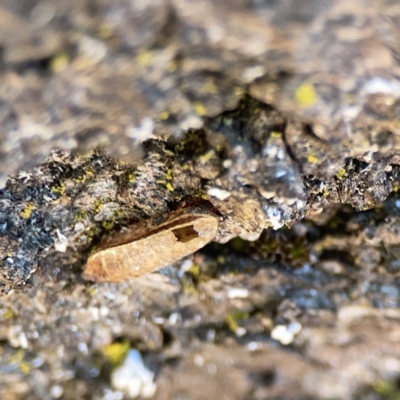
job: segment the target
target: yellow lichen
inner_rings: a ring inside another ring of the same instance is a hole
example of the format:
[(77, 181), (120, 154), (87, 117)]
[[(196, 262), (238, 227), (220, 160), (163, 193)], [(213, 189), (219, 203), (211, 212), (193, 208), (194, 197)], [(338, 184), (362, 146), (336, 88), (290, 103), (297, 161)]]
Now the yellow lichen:
[(115, 224), (113, 221), (103, 221), (102, 224), (103, 228), (107, 230), (110, 230), (114, 228)]
[(194, 263), (193, 262), (187, 272), (191, 274), (194, 278), (198, 279), (200, 274), (200, 266), (198, 264)]
[(307, 160), (310, 163), (317, 163), (318, 161), (318, 157), (314, 154), (312, 153), (308, 155)]
[(181, 280), (182, 291), (187, 295), (193, 296), (196, 297), (198, 296), (198, 291), (193, 281), (193, 277), (189, 274), (184, 274)]
[(209, 77), (206, 82), (205, 87), (205, 91), (210, 94), (216, 94), (218, 90), (216, 85), (211, 77)]
[(20, 371), (24, 374), (28, 374), (30, 372), (31, 368), (29, 364), (27, 362), (23, 361), (19, 364), (19, 367)]
[(305, 107), (306, 108), (314, 105), (317, 101), (317, 94), (312, 84), (308, 82), (305, 82), (299, 86), (295, 91), (295, 98), (297, 102), (301, 107)]
[(88, 217), (88, 215), (86, 211), (82, 209), (77, 209), (74, 218), (77, 221), (83, 221), (87, 219)]
[(277, 131), (271, 131), (270, 136), (272, 138), (276, 139), (280, 139), (282, 137), (282, 133)]
[(129, 183), (135, 183), (136, 179), (135, 175), (133, 173), (129, 173), (128, 175), (128, 179)]
[(20, 349), (17, 351), (8, 358), (8, 362), (11, 364), (18, 364), (22, 362), (25, 356), (25, 354), (24, 350)]
[(25, 219), (31, 218), (30, 217), (33, 209), (34, 211), (35, 207), (33, 204), (29, 203), (20, 213), (20, 216)]
[(104, 355), (108, 360), (111, 364), (115, 366), (121, 364), (130, 349), (130, 343), (128, 339), (124, 339), (123, 341), (119, 342), (112, 343), (108, 345), (102, 347), (101, 350)]
[(200, 159), (203, 164), (207, 163), (214, 155), (214, 151), (212, 150), (209, 151), (201, 156)]
[(167, 120), (168, 119), (170, 115), (168, 111), (165, 110), (163, 111), (159, 114), (159, 119), (163, 121)]
[(243, 96), (245, 92), (244, 91), (242, 88), (238, 87), (237, 86), (234, 90), (235, 95), (239, 97)]
[(110, 24), (106, 23), (103, 23), (99, 25), (98, 32), (98, 37), (102, 39), (109, 39), (113, 34), (113, 30)]
[(172, 169), (168, 168), (165, 175), (167, 180), (170, 181), (173, 179), (173, 174)]
[(75, 177), (74, 181), (79, 184), (80, 183), (85, 183), (86, 181), (86, 176), (84, 175), (76, 177)]
[(92, 287), (88, 287), (87, 292), (90, 296), (93, 296), (97, 294), (98, 292), (98, 288), (94, 286), (90, 286)]
[(167, 71), (170, 73), (175, 72), (177, 70), (178, 66), (178, 65), (176, 61), (177, 60), (170, 60), (172, 61), (168, 62), (167, 67)]
[(65, 192), (65, 184), (63, 183), (59, 186), (53, 186), (51, 189), (54, 194), (63, 195)]
[(114, 213), (115, 220), (116, 219), (121, 219), (125, 217), (125, 215), (123, 211), (119, 209), (117, 209)]
[(141, 66), (147, 66), (152, 61), (153, 57), (153, 53), (149, 51), (140, 51), (136, 58), (137, 63)]
[(200, 102), (194, 102), (193, 105), (195, 112), (200, 116), (204, 116), (206, 113), (206, 109), (204, 105)]
[(193, 196), (194, 197), (199, 199), (203, 199), (208, 200), (208, 197), (206, 193), (204, 192), (196, 192), (198, 193), (194, 193)]
[(103, 205), (101, 201), (97, 199), (95, 202), (94, 207), (95, 207), (95, 211), (96, 213), (100, 212), (101, 208), (102, 210)]
[(13, 317), (14, 315), (14, 313), (10, 308), (8, 309), (2, 314), (2, 318), (5, 320), (7, 320)]
[(336, 173), (336, 175), (337, 179), (341, 180), (345, 177), (347, 176), (347, 172), (346, 169), (342, 168)]
[(68, 54), (64, 52), (63, 52), (56, 55), (50, 60), (50, 64), (49, 68), (53, 73), (57, 73), (62, 71), (65, 70), (68, 65), (70, 60)]

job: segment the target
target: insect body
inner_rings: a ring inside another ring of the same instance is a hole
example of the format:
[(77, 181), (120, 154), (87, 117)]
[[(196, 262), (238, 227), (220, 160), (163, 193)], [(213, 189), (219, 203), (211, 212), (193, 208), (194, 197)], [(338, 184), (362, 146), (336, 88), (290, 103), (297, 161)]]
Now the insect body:
[(96, 252), (89, 257), (84, 273), (86, 279), (98, 282), (122, 282), (152, 272), (191, 254), (204, 246), (214, 238), (218, 231), (219, 219), (216, 215), (208, 211), (197, 208), (180, 210), (161, 224), (149, 223), (136, 224), (101, 242)]

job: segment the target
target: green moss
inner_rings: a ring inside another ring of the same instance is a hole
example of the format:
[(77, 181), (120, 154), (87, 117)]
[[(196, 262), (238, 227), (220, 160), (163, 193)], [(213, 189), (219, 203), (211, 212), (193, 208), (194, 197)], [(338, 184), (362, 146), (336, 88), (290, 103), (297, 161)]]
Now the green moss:
[(193, 278), (190, 274), (185, 273), (181, 279), (180, 281), (181, 283), (183, 293), (192, 296), (197, 297), (198, 295), (198, 291), (197, 287)]
[(307, 255), (307, 250), (303, 245), (299, 244), (294, 244), (293, 247), (291, 247), (289, 251), (290, 255), (293, 259), (296, 259), (301, 258)]
[(239, 327), (239, 323), (244, 321), (248, 319), (250, 315), (247, 311), (236, 310), (229, 313), (229, 314), (225, 316), (225, 321), (228, 326), (229, 330), (235, 333)]
[(397, 382), (393, 381), (378, 381), (373, 385), (373, 389), (381, 396), (382, 400), (400, 400), (400, 389)]
[(248, 250), (251, 245), (249, 241), (246, 241), (242, 239), (239, 237), (234, 237), (229, 243), (230, 246), (236, 251), (243, 251)]

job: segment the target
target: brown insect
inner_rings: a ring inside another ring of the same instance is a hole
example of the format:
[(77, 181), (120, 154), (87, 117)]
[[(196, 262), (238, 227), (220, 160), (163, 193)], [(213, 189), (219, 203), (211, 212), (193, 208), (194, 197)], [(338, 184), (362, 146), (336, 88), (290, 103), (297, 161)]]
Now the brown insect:
[(133, 225), (107, 239), (103, 240), (94, 254), (89, 257), (84, 273), (84, 278), (96, 282), (122, 282), (152, 272), (193, 253), (211, 241), (217, 233), (220, 219), (206, 208), (194, 207), (195, 208), (182, 209), (174, 213), (166, 220), (161, 223), (157, 224), (155, 219), (146, 222)]

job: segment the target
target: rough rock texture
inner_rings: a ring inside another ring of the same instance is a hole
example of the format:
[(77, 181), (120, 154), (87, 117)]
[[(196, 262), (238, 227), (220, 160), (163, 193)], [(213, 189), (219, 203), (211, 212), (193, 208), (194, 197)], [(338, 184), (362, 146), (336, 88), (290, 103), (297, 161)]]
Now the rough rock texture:
[[(399, 397), (400, 360), (399, 223), (399, 104), (400, 98), (399, 61), (400, 5), (395, 1), (326, 1), (98, 0), (0, 0), (0, 290), (4, 294), (0, 303), (0, 399), (118, 399), (133, 397), (164, 399), (395, 399)], [(100, 241), (129, 227), (161, 225), (173, 213), (192, 205), (204, 208), (220, 219), (216, 240), (190, 258), (134, 281), (120, 284), (95, 284), (82, 280), (82, 268)]]
[(0, 176), (4, 184), (6, 175), (42, 162), (53, 147), (81, 152), (99, 145), (107, 146), (109, 154), (132, 161), (135, 142), (153, 131), (160, 134), (180, 134), (190, 128), (201, 128), (205, 119), (236, 108), (244, 92), (274, 107), (296, 121), (310, 123), (315, 138), (330, 148), (331, 163), (340, 155), (354, 156), (370, 151), (387, 151), (397, 145), (400, 89), (398, 78), (399, 26), (400, 5), (392, 1), (361, 0), (357, 1), (265, 1), (159, 0), (155, 1), (97, 0), (75, 1), (3, 0), (0, 6), (0, 45), (2, 49), (0, 80), (0, 159), (3, 166)]
[(208, 120), (203, 130), (189, 132), (182, 140), (171, 138), (167, 141), (151, 139), (143, 143), (144, 158), (134, 164), (123, 165), (96, 150), (90, 157), (71, 156), (60, 151), (53, 152), (46, 163), (30, 172), (23, 172), (7, 181), (5, 188), (0, 191), (0, 288), (6, 291), (26, 284), (39, 265), (66, 265), (62, 270), (71, 270), (72, 263), (81, 268), (88, 255), (104, 236), (111, 236), (126, 229), (143, 230), (138, 224), (146, 223), (144, 230), (150, 230), (168, 220), (169, 216), (199, 202), (220, 219), (218, 232), (212, 240), (224, 243), (237, 236), (253, 240), (257, 239), (263, 230), (270, 227), (277, 229), (292, 224), (304, 216), (320, 212), (324, 206), (340, 203), (348, 203), (359, 209), (366, 209), (380, 204), (399, 183), (399, 155), (380, 156), (367, 162), (365, 158), (347, 158), (332, 178), (324, 171), (315, 152), (312, 160), (301, 157), (309, 135), (306, 127), (298, 127), (298, 141), (291, 146), (286, 142), (285, 119), (277, 111), (247, 97), (240, 105), (238, 109)]

